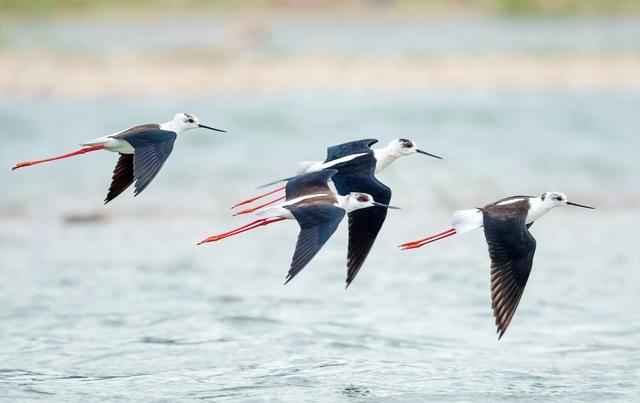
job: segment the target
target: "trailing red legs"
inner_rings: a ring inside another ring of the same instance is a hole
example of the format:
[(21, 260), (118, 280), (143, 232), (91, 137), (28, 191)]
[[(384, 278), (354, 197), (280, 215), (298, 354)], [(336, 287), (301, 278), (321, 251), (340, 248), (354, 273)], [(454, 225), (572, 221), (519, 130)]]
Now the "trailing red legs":
[(270, 195), (286, 189), (286, 186), (282, 186), (267, 193), (260, 195), (254, 197), (241, 202), (231, 207), (233, 209), (240, 206), (244, 205), (249, 204), (255, 201)]
[(236, 235), (259, 227), (268, 225), (277, 222), (282, 221), (288, 218), (279, 217), (273, 219), (269, 218), (265, 218), (256, 220), (250, 223), (227, 232), (209, 237), (198, 243), (198, 245), (205, 243), (218, 241), (222, 239)]
[(425, 245), (445, 238), (456, 234), (457, 233), (456, 229), (450, 227), (450, 229), (423, 239), (399, 245), (402, 249), (402, 250), (413, 249), (421, 247)]
[(15, 165), (12, 169), (13, 170), (38, 164), (56, 160), (63, 159), (83, 154), (94, 151), (100, 150), (106, 148), (100, 144), (96, 146), (86, 147), (76, 151), (66, 154), (46, 159), (22, 162)]
[(263, 204), (257, 206), (252, 208), (243, 210), (232, 215), (234, 216), (251, 213), (262, 208), (273, 204), (280, 201), (285, 200), (286, 196), (283, 196)]

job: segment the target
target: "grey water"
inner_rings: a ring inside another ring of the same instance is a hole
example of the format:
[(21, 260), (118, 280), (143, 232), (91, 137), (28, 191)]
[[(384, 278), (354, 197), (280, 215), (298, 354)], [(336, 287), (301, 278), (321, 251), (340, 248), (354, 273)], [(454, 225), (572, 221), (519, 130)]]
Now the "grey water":
[[(508, 91), (451, 91), (382, 97), (304, 92), (254, 96), (177, 97), (172, 99), (98, 97), (87, 99), (0, 99), (0, 201), (0, 398), (6, 401), (119, 401), (324, 401), (375, 402), (536, 400), (541, 401), (634, 401), (640, 396), (640, 248), (640, 158), (640, 93), (634, 91), (588, 90)], [(295, 280), (283, 287), (298, 229), (294, 222), (281, 223), (214, 244), (195, 246), (202, 238), (240, 225), (251, 218), (230, 217), (230, 205), (256, 193), (255, 186), (291, 174), (296, 160), (322, 159), (326, 146), (368, 136), (384, 143), (398, 137), (413, 138), (422, 149), (446, 157), (442, 162), (415, 154), (397, 161), (379, 178), (393, 188), (393, 203), (403, 210), (392, 211), (364, 267), (348, 291), (344, 289), (347, 230), (344, 222), (323, 250)], [(533, 271), (516, 315), (502, 341), (497, 340), (490, 308), (487, 246), (480, 231), (445, 240), (415, 251), (401, 252), (396, 245), (447, 229), (451, 210), (476, 207), (512, 194), (538, 194), (548, 190), (564, 191), (572, 201), (596, 206), (596, 211), (558, 207), (531, 227), (538, 244)], [(10, 173), (9, 168), (18, 161), (71, 151), (76, 143), (136, 124), (168, 119), (177, 111), (195, 112), (204, 123), (229, 130), (229, 135), (195, 131), (185, 133), (154, 183), (137, 198), (128, 192), (106, 206), (102, 205), (116, 157), (110, 153), (96, 153)]]
[[(0, 204), (1, 292), (0, 394), (11, 401), (39, 397), (68, 401), (92, 399), (186, 400), (197, 399), (328, 401), (500, 400), (521, 397), (552, 400), (626, 400), (637, 396), (639, 354), (638, 233), (638, 113), (639, 94), (477, 94), (463, 97), (447, 93), (412, 99), (323, 99), (292, 95), (279, 99), (184, 99), (189, 111), (199, 111), (203, 121), (231, 130), (229, 135), (186, 133), (156, 181), (136, 200), (126, 193), (106, 207), (102, 205), (115, 157), (104, 152), (1, 175), (3, 194)], [(254, 185), (289, 174), (295, 160), (321, 158), (326, 145), (364, 136), (388, 140), (399, 136), (413, 138), (421, 148), (446, 156), (444, 162), (416, 155), (401, 159), (379, 177), (394, 188), (393, 202), (404, 209), (391, 213), (364, 268), (352, 286), (345, 292), (346, 225), (342, 226), (315, 260), (290, 285), (282, 286), (297, 235), (296, 223), (283, 223), (216, 244), (194, 246), (198, 240), (249, 220), (229, 217), (229, 206), (255, 192)], [(549, 189), (563, 191), (574, 201), (597, 206), (595, 211), (559, 207), (531, 227), (539, 244), (532, 275), (512, 325), (501, 342), (496, 340), (490, 307), (486, 245), (480, 232), (454, 238), (411, 252), (400, 252), (395, 245), (448, 228), (450, 210), (480, 205), (510, 194), (537, 194)], [(122, 115), (119, 101), (103, 100), (90, 103), (68, 102), (1, 103), (2, 163), (7, 168), (18, 159), (47, 156), (65, 142), (69, 144), (142, 120), (171, 115), (174, 106), (146, 104)]]

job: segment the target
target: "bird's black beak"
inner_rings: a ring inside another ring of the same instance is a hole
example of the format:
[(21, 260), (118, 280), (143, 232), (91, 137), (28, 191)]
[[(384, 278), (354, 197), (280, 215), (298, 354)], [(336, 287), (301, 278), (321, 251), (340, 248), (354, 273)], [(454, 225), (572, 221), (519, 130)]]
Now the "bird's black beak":
[(422, 154), (435, 158), (442, 160), (443, 158), (441, 157), (427, 152), (419, 149), (417, 149), (416, 152)]
[(388, 205), (380, 203), (374, 201), (373, 204), (374, 206), (383, 207), (389, 209), (393, 209), (400, 210), (400, 208), (398, 207)]
[(207, 129), (215, 131), (227, 133), (226, 132), (225, 130), (218, 129), (208, 126), (200, 124), (198, 124), (198, 127)]
[(575, 203), (569, 202), (565, 203), (568, 205), (580, 207), (590, 209), (594, 209), (596, 208), (592, 207)]

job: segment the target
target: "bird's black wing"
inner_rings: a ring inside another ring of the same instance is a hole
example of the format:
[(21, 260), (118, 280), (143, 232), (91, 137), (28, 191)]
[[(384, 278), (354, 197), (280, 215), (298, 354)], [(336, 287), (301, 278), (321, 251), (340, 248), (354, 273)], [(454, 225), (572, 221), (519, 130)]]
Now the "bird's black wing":
[(177, 136), (175, 132), (154, 128), (130, 132), (125, 132), (111, 137), (127, 141), (134, 149), (134, 169), (135, 189), (134, 196), (140, 194), (151, 182), (155, 177), (171, 153)]
[(506, 213), (490, 209), (483, 209), (483, 221), (485, 237), (487, 242), (491, 261), (491, 285), (492, 307), (500, 339), (504, 334), (512, 319), (522, 295), (531, 270), (536, 247), (536, 241), (526, 227), (525, 222), (527, 213), (526, 209), (515, 210)]
[(372, 151), (370, 147), (379, 141), (376, 139), (363, 139), (332, 146), (327, 149), (327, 157), (325, 162), (327, 162), (350, 155), (362, 153), (371, 153)]
[(311, 260), (318, 252), (336, 230), (345, 213), (344, 209), (331, 205), (323, 204), (297, 208), (292, 208), (291, 212), (297, 221), (301, 229), (298, 238), (294, 254), (289, 271), (287, 275), (285, 284), (295, 277)]
[[(349, 213), (349, 240), (347, 262), (348, 269), (346, 282), (348, 287), (358, 273), (370, 251), (381, 228), (386, 218), (387, 208), (375, 206), (358, 210)], [(332, 179), (337, 190), (340, 195), (347, 195), (351, 192), (369, 193), (377, 203), (389, 204), (392, 194), (391, 189), (375, 178), (376, 160), (372, 152), (341, 165)]]
[(117, 164), (114, 170), (111, 184), (109, 188), (108, 193), (104, 201), (105, 204), (109, 202), (119, 195), (133, 183), (134, 179), (134, 156), (131, 154), (120, 154)]
[(301, 196), (324, 193), (330, 194), (334, 194), (328, 185), (328, 181), (338, 172), (336, 169), (326, 169), (319, 171), (301, 175), (293, 178), (287, 182), (286, 189), (286, 200), (291, 200)]

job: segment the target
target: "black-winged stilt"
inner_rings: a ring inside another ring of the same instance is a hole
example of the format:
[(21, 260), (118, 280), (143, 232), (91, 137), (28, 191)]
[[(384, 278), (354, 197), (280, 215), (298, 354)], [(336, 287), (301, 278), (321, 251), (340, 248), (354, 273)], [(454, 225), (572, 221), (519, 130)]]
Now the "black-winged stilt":
[[(304, 161), (298, 162), (298, 168), (295, 176), (306, 173), (315, 172), (325, 169), (331, 168), (340, 169), (340, 166), (347, 164), (355, 158), (368, 154), (373, 154), (375, 161), (375, 173), (379, 172), (387, 167), (398, 158), (417, 153), (440, 159), (442, 158), (417, 148), (415, 141), (404, 139), (396, 139), (390, 142), (386, 147), (378, 149), (370, 149), (371, 145), (377, 143), (378, 139), (365, 139), (345, 143), (327, 148), (327, 157), (324, 161)], [(268, 192), (243, 201), (233, 206), (232, 209), (248, 204), (265, 197), (282, 191), (285, 187), (280, 187)], [(284, 199), (285, 198), (281, 197), (252, 208), (246, 209), (236, 213), (233, 215), (238, 215), (250, 213)], [(293, 179), (290, 177), (266, 184), (260, 187), (261, 188), (270, 186)]]
[(134, 197), (141, 193), (155, 177), (171, 153), (178, 134), (191, 129), (202, 128), (222, 132), (226, 131), (200, 124), (196, 116), (185, 113), (177, 113), (172, 120), (161, 124), (145, 124), (133, 127), (117, 133), (99, 138), (83, 143), (81, 149), (67, 154), (41, 160), (22, 162), (14, 166), (12, 170), (51, 161), (67, 158), (99, 150), (105, 150), (119, 153), (120, 157), (114, 170), (111, 184), (105, 200), (105, 204), (117, 197), (135, 181)]
[(483, 226), (491, 261), (491, 289), (492, 307), (499, 338), (502, 337), (512, 319), (522, 295), (531, 270), (537, 242), (528, 230), (535, 221), (551, 209), (559, 206), (568, 205), (592, 209), (592, 207), (569, 202), (563, 193), (553, 192), (546, 192), (539, 197), (527, 196), (512, 196), (480, 208), (453, 212), (452, 228), (438, 234), (416, 241), (399, 245), (404, 249), (414, 249), (458, 233), (465, 233)]
[[(377, 202), (370, 194), (353, 192), (346, 195), (337, 195), (328, 187), (328, 181), (338, 173), (334, 168), (301, 175), (290, 180), (286, 186), (286, 202), (260, 211), (258, 215), (264, 217), (236, 229), (204, 239), (199, 244), (213, 242), (263, 226), (288, 219), (295, 219), (301, 227), (291, 265), (286, 278), (285, 284), (295, 277), (313, 258), (336, 230), (345, 214), (373, 207), (382, 209), (397, 208)], [(367, 237), (361, 233), (365, 228), (358, 226), (353, 226), (350, 219), (349, 232), (349, 239)]]

